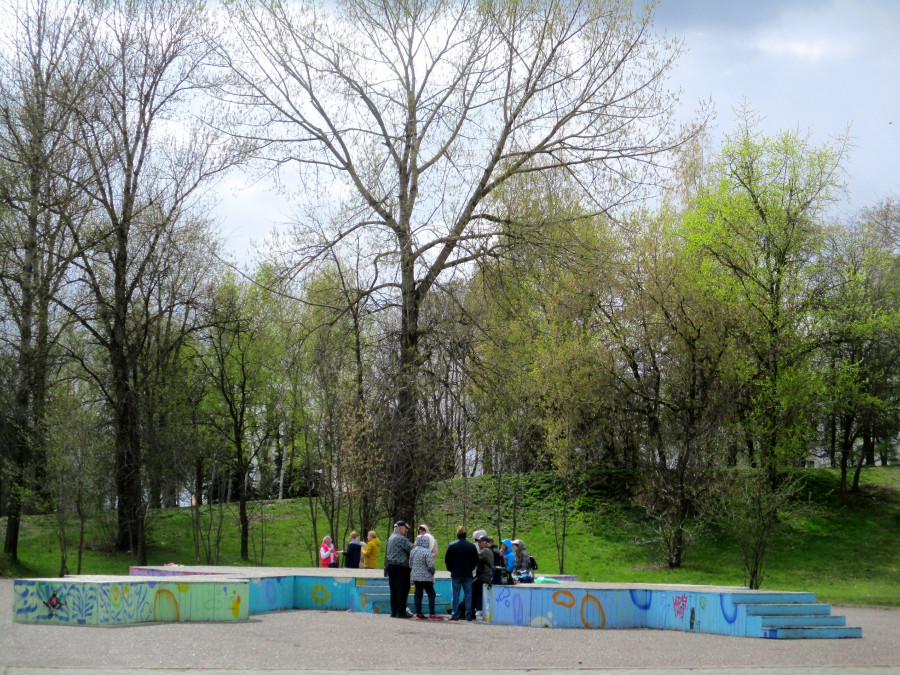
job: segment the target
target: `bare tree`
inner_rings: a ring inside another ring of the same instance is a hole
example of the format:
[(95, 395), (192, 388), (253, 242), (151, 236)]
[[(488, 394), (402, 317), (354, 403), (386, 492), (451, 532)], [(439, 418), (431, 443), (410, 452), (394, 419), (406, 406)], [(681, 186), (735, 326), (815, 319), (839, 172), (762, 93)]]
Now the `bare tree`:
[(80, 281), (86, 290), (81, 306), (69, 305), (83, 326), (108, 355), (109, 373), (95, 373), (112, 410), (116, 440), (116, 485), (118, 512), (118, 549), (133, 551), (140, 562), (145, 558), (144, 503), (141, 478), (142, 452), (139, 365), (155, 315), (166, 309), (141, 303), (169, 265), (166, 253), (203, 195), (203, 188), (232, 164), (234, 157), (209, 127), (192, 123), (204, 85), (204, 68), (209, 53), (203, 4), (173, 0), (113, 0), (94, 4), (91, 19), (96, 28), (89, 42), (90, 57), (96, 70), (90, 95), (77, 109), (79, 152), (88, 166), (88, 177), (79, 185), (95, 206), (94, 226), (78, 235)]
[[(398, 314), (395, 443), (390, 459), (395, 514), (412, 517), (424, 477), (411, 475), (422, 449), (418, 425), (421, 309), (442, 278), (497, 249), (511, 222), (495, 213), (493, 194), (517, 176), (563, 169), (574, 177), (600, 211), (634, 198), (662, 152), (674, 146), (670, 117), (672, 98), (663, 85), (680, 47), (652, 35), (650, 13), (634, 16), (629, 3), (612, 0), (547, 0), (535, 3), (406, 0), (384, 3), (348, 0), (327, 11), (311, 4), (246, 0), (229, 4), (234, 40), (219, 51), (234, 78), (223, 97), (248, 109), (246, 133), (275, 163), (299, 165), (311, 194), (334, 193), (351, 215), (315, 239), (302, 229), (293, 266), (304, 267), (351, 237), (364, 236), (371, 252), (368, 292)], [(552, 215), (544, 214), (535, 229), (553, 226)]]
[(4, 207), (0, 222), (0, 290), (10, 321), (7, 336), (17, 359), (11, 420), (15, 433), (3, 450), (8, 453), (11, 482), (4, 555), (16, 560), (20, 515), (28, 494), (46, 484), (46, 454), (43, 430), (49, 377), (52, 371), (52, 350), (59, 322), (53, 319), (54, 302), (72, 256), (72, 240), (66, 226), (76, 224), (84, 212), (72, 186), (73, 161), (71, 100), (77, 99), (84, 62), (76, 41), (84, 26), (84, 16), (78, 2), (51, 3), (45, 0), (31, 0), (7, 8), (0, 19), (4, 26), (0, 51), (0, 199)]

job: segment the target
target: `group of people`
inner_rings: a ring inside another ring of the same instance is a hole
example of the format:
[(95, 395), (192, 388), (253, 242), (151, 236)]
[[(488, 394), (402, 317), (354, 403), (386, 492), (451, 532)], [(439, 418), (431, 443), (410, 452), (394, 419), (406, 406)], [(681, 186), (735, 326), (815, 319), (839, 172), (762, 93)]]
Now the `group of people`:
[[(507, 570), (513, 577), (520, 571), (531, 570), (531, 558), (521, 540), (503, 540), (499, 549), (483, 529), (473, 532), (473, 541), (468, 541), (466, 527), (459, 526), (456, 540), (448, 546), (444, 556), (444, 563), (451, 576), (451, 620), (474, 620), (483, 610), (483, 589), (486, 584), (494, 583), (496, 569)], [(415, 587), (414, 600), (415, 618), (422, 620), (442, 620), (435, 612), (434, 577), (438, 546), (427, 525), (419, 525), (414, 545), (408, 538), (409, 527), (405, 521), (398, 521), (386, 547), (386, 572), (389, 580), (391, 614), (392, 618), (408, 618), (407, 601), (411, 582)], [(422, 604), (425, 594), (428, 598), (429, 616), (424, 616)]]
[(319, 549), (320, 565), (324, 568), (339, 567), (339, 555), (344, 555), (344, 567), (351, 568), (377, 568), (381, 542), (374, 531), (369, 531), (365, 545), (359, 541), (357, 532), (353, 531), (349, 535), (350, 539), (345, 550), (341, 551), (336, 550), (330, 536), (325, 536)]
[[(471, 542), (467, 538), (467, 529), (461, 525), (457, 530), (457, 539), (447, 547), (444, 557), (444, 563), (451, 576), (451, 620), (475, 620), (483, 610), (483, 593), (485, 584), (504, 583), (504, 578), (513, 581), (533, 581), (534, 562), (521, 539), (502, 539), (499, 548), (485, 530), (475, 530)], [(443, 620), (435, 611), (435, 596), (434, 581), (438, 551), (437, 541), (425, 524), (419, 525), (414, 544), (408, 537), (410, 528), (405, 521), (397, 521), (387, 543), (385, 553), (385, 573), (389, 580), (391, 616), (395, 618), (408, 618), (407, 604), (410, 585), (415, 585), (414, 602), (416, 619)], [(344, 568), (377, 568), (381, 542), (374, 531), (369, 531), (365, 545), (358, 540), (356, 531), (350, 533), (350, 539), (344, 551), (336, 550), (329, 535), (324, 538), (319, 550), (321, 567), (339, 567), (339, 555), (344, 555)], [(425, 616), (422, 605), (425, 595), (428, 599), (429, 616)]]

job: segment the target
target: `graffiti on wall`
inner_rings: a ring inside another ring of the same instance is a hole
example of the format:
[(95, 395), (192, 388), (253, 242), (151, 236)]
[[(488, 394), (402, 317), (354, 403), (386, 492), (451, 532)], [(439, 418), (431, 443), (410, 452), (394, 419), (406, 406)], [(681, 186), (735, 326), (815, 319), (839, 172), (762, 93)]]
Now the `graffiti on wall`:
[(161, 583), (156, 581), (112, 583), (106, 582), (17, 580), (14, 585), (14, 621), (26, 623), (56, 623), (78, 625), (125, 625), (152, 622), (221, 621), (246, 619), (248, 615), (247, 601), (248, 583), (187, 583), (181, 582)]

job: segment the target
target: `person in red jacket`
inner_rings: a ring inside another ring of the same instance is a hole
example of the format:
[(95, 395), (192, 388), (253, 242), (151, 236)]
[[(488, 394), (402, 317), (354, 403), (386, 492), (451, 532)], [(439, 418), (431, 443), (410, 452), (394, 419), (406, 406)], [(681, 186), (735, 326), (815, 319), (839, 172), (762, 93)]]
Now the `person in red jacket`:
[(323, 568), (333, 567), (337, 567), (338, 554), (334, 547), (330, 536), (325, 536), (319, 550), (320, 559), (320, 563)]

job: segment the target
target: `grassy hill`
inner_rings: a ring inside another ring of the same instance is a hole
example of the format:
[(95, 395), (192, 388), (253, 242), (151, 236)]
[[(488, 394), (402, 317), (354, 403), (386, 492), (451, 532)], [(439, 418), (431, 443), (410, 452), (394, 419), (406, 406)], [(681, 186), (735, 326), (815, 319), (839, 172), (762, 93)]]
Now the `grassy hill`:
[[(900, 467), (864, 469), (862, 492), (845, 502), (838, 498), (839, 478), (834, 470), (811, 470), (800, 498), (783, 514), (780, 530), (768, 548), (763, 588), (813, 591), (824, 602), (900, 607)], [(741, 556), (729, 534), (713, 527), (705, 531), (686, 554), (682, 568), (672, 570), (662, 564), (651, 524), (640, 510), (620, 500), (598, 498), (578, 501), (569, 512), (564, 569), (583, 580), (602, 581), (745, 585)], [(514, 532), (510, 483), (487, 476), (449, 481), (434, 490), (422, 520), (428, 523), (444, 551), (458, 524), (466, 524), (470, 533), (481, 526), (496, 537), (499, 523), (502, 536), (522, 538), (540, 566), (538, 573), (559, 573), (557, 546), (561, 525), (551, 506), (555, 497), (544, 476), (523, 476), (516, 492), (518, 499)], [(240, 562), (236, 505), (224, 506), (219, 565), (308, 566), (313, 563), (318, 541), (314, 541), (308, 501), (302, 499), (254, 503), (250, 562)], [(60, 567), (59, 529), (53, 516), (30, 516), (22, 522), (18, 562), (3, 572), (17, 577), (58, 575)], [(190, 508), (155, 511), (148, 518), (149, 564), (168, 563), (197, 564)], [(109, 552), (110, 527), (93, 521), (88, 528), (82, 574), (127, 574), (130, 557)], [(68, 523), (68, 570), (73, 574), (77, 564), (77, 523)], [(319, 538), (328, 532), (326, 520), (318, 517)], [(378, 528), (383, 542), (389, 532), (387, 521)], [(340, 545), (346, 540), (343, 529), (337, 533)]]

